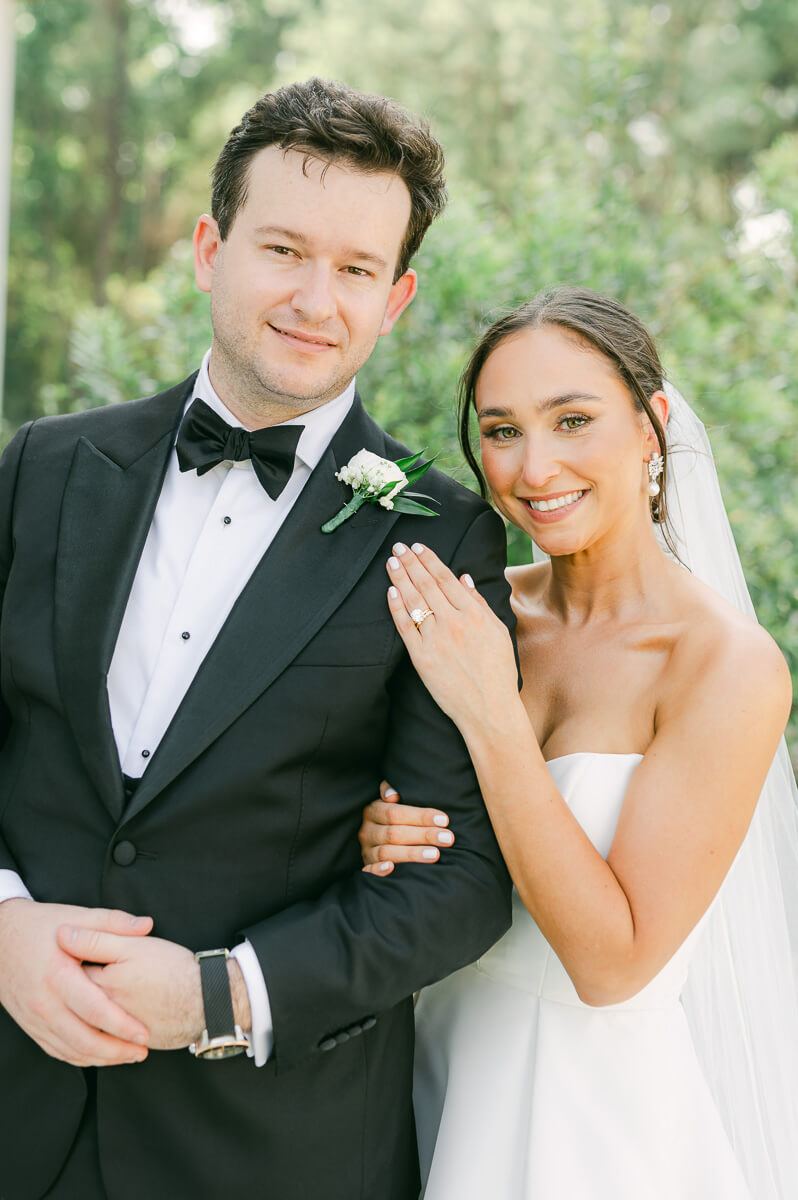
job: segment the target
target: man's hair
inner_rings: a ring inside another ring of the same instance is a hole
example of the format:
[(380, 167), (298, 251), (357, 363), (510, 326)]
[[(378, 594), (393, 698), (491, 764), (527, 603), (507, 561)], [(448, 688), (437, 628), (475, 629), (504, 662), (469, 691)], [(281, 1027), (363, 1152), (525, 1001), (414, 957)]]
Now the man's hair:
[(227, 238), (237, 213), (246, 201), (250, 160), (259, 150), (275, 144), (285, 151), (296, 150), (328, 164), (341, 165), (365, 172), (393, 172), (405, 182), (411, 197), (411, 212), (394, 279), (398, 279), (406, 270), (433, 219), (443, 210), (447, 197), (443, 174), (444, 158), (442, 148), (429, 131), (427, 123), (414, 117), (390, 99), (357, 91), (341, 83), (312, 78), (303, 82), (293, 83), (261, 96), (230, 134), (213, 168), (212, 212), (223, 240)]

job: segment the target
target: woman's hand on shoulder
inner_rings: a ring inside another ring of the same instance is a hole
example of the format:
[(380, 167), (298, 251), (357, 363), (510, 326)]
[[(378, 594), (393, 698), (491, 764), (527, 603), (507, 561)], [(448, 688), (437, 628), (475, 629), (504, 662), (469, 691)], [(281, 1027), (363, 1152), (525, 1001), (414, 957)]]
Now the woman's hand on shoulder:
[(388, 604), (397, 629), (420, 676), (436, 703), (463, 731), (491, 720), (500, 720), (503, 708), (518, 704), (518, 671), (510, 632), (479, 593), (468, 574), (457, 578), (432, 550), (417, 543), (410, 548), (398, 542), (386, 566), (390, 582)]
[(364, 864), (364, 872), (384, 877), (392, 872), (395, 864), (413, 862), (431, 864), (440, 858), (440, 847), (448, 847), (454, 843), (454, 835), (448, 828), (449, 817), (440, 810), (402, 804), (398, 793), (386, 780), (380, 785), (380, 798), (374, 801), (363, 810), (363, 821), (358, 835)]

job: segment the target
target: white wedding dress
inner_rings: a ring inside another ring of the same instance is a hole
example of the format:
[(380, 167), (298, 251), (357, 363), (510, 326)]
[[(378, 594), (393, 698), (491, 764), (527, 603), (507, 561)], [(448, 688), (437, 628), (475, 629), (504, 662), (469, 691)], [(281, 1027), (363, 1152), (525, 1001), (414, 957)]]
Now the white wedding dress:
[[(659, 974), (637, 995), (622, 1003), (596, 1009), (581, 1002), (563, 967), (515, 892), (513, 926), (481, 960), (422, 992), (416, 1008), (417, 1041), (414, 1097), (425, 1200), (757, 1200), (749, 1191), (702, 1072), (680, 997), (707, 914)], [(625, 795), (641, 755), (584, 752), (553, 759), (548, 768), (569, 807), (602, 856), (608, 854)]]

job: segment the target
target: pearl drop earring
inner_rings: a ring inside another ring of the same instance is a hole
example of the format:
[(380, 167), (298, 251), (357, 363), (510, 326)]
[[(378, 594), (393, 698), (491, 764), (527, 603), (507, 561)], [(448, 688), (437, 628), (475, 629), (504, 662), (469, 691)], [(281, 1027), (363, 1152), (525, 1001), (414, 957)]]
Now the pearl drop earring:
[(660, 486), (657, 481), (663, 470), (664, 466), (664, 460), (662, 455), (655, 451), (648, 462), (648, 473), (649, 477), (648, 492), (649, 496), (653, 498), (660, 494)]

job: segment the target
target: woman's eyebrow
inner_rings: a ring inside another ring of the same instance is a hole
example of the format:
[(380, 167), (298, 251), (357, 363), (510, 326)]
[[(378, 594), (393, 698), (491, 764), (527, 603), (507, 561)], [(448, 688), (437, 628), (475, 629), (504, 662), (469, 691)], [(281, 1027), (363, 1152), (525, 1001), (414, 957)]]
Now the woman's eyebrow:
[(494, 407), (481, 408), (477, 415), (479, 420), (485, 417), (512, 417), (513, 413), (512, 409), (503, 407)]
[(575, 392), (550, 397), (543, 400), (538, 403), (538, 409), (542, 412), (547, 412), (555, 408), (575, 402), (584, 400), (601, 402), (602, 398), (591, 393)]
[[(589, 393), (572, 392), (566, 394), (549, 397), (539, 402), (537, 406), (539, 411), (544, 413), (558, 407), (582, 400), (602, 402), (602, 398)], [(491, 406), (478, 409), (478, 419), (490, 417), (502, 417), (509, 418), (513, 416), (513, 410), (508, 407)]]

